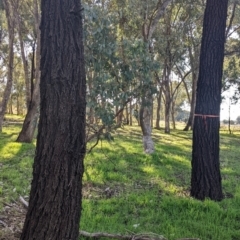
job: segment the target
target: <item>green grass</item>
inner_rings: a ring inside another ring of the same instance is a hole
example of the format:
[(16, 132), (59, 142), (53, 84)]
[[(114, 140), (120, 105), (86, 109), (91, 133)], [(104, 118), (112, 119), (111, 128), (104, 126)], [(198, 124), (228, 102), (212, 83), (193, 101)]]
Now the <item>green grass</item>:
[(3, 131), (0, 135), (0, 208), (4, 202), (8, 202), (12, 201), (17, 198), (21, 195), (24, 196), (29, 194), (31, 178), (32, 178), (32, 168), (33, 160), (35, 149), (35, 144), (17, 143), (16, 139), (21, 129), (21, 124), (7, 124), (7, 126), (3, 127)]
[[(139, 127), (125, 127), (114, 134), (114, 141), (110, 142), (103, 141), (89, 154), (85, 158), (85, 170), (83, 182), (83, 207), (81, 221), (81, 229), (90, 232), (101, 232), (128, 234), (133, 233), (156, 233), (164, 236), (170, 240), (187, 237), (195, 237), (204, 240), (240, 240), (240, 163), (239, 159), (240, 153), (240, 135), (234, 134), (221, 134), (221, 151), (220, 156), (223, 184), (224, 200), (220, 202), (214, 202), (209, 200), (199, 201), (189, 197), (189, 191), (191, 168), (191, 132), (185, 132), (178, 130), (173, 131), (170, 135), (164, 134), (163, 131), (153, 130), (153, 134), (156, 150), (155, 154), (149, 155), (144, 154), (142, 148), (141, 133)], [(0, 174), (1, 202), (14, 200), (19, 194), (24, 195), (28, 194), (31, 179), (32, 165), (34, 154), (34, 144), (22, 144), (14, 142), (20, 129), (19, 126), (14, 125), (6, 127), (0, 137), (0, 155), (1, 169)]]

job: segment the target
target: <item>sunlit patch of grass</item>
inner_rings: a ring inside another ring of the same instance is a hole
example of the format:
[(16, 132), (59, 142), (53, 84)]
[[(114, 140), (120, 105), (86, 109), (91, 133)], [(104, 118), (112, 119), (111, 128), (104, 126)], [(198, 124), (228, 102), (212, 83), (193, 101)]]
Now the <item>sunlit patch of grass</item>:
[[(186, 237), (193, 238), (199, 238), (203, 240), (235, 240), (240, 239), (239, 206), (240, 189), (237, 183), (240, 175), (239, 150), (239, 139), (235, 137), (221, 136), (221, 166), (223, 178), (223, 190), (226, 197), (222, 202), (198, 201), (189, 197), (191, 167), (192, 133), (175, 130), (169, 135), (155, 129), (153, 133), (156, 151), (151, 155), (144, 155), (142, 147), (141, 133), (139, 127), (125, 127), (112, 143), (103, 143), (94, 150), (94, 157), (86, 156), (85, 167), (87, 172), (101, 169), (102, 174), (93, 176), (102, 193), (107, 186), (113, 191), (113, 196), (103, 195), (98, 198), (84, 198), (83, 203), (82, 221), (81, 227), (91, 232), (96, 231), (104, 231), (113, 233), (146, 232), (153, 232), (162, 234), (170, 240)], [(113, 170), (113, 174), (103, 174)], [(87, 179), (85, 175), (84, 179), (88, 182), (91, 177)], [(117, 179), (115, 174), (120, 175)]]
[(21, 144), (20, 143), (12, 142), (8, 142), (10, 143), (6, 143), (6, 145), (1, 149), (0, 150), (0, 155), (2, 159), (7, 159), (12, 158), (17, 154), (21, 147)]
[[(18, 135), (21, 129), (21, 125), (16, 125), (12, 124), (7, 126), (4, 126), (3, 131), (0, 135), (0, 190), (0, 208), (3, 202), (9, 202), (16, 198), (20, 195), (24, 195), (29, 194), (31, 178), (32, 178), (32, 167), (35, 149), (35, 144), (19, 143), (15, 142)], [(18, 120), (21, 118), (15, 118)]]

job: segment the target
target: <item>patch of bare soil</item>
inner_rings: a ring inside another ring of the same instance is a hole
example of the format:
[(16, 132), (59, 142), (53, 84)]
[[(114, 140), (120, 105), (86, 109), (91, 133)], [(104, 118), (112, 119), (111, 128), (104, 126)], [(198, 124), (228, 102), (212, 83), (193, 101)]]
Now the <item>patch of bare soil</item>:
[(26, 209), (22, 204), (22, 203), (15, 202), (10, 204), (4, 203), (3, 211), (0, 212), (0, 240), (16, 240), (20, 238), (20, 234), (23, 226), (26, 213)]

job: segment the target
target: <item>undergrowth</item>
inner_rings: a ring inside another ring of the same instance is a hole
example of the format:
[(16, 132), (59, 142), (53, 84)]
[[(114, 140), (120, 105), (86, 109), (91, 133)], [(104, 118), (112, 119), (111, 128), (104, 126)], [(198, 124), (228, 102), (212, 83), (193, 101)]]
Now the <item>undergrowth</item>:
[[(174, 130), (169, 134), (165, 134), (160, 130), (153, 130), (153, 136), (156, 150), (154, 154), (150, 155), (143, 154), (140, 127), (125, 127), (115, 132), (113, 142), (101, 141), (93, 151), (85, 156), (85, 170), (83, 182), (83, 205), (80, 228), (89, 232), (102, 232), (126, 234), (137, 233), (156, 233), (172, 240), (185, 237), (198, 238), (202, 240), (240, 240), (240, 188), (239, 184), (240, 176), (240, 164), (239, 160), (240, 152), (240, 135), (221, 134), (220, 158), (222, 177), (223, 190), (225, 198), (220, 202), (214, 202), (209, 200), (199, 201), (189, 197), (191, 166), (191, 132), (184, 132), (180, 130)], [(0, 208), (4, 202), (10, 202), (16, 200), (19, 195), (25, 196), (29, 194), (33, 161), (35, 149), (35, 143), (31, 144), (16, 143), (15, 141), (22, 125), (10, 124), (4, 127), (0, 137)]]

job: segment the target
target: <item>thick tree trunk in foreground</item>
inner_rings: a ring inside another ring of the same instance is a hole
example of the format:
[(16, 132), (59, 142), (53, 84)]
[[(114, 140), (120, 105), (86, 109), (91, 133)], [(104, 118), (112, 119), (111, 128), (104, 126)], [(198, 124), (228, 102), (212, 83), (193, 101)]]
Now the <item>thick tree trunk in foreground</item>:
[(9, 98), (11, 94), (11, 90), (13, 82), (13, 72), (14, 52), (14, 20), (11, 7), (9, 2), (8, 0), (4, 0), (3, 2), (6, 14), (8, 29), (8, 36), (9, 40), (8, 47), (9, 47), (8, 52), (8, 65), (7, 72), (8, 70), (7, 77), (7, 81), (5, 89), (4, 89), (2, 101), (0, 104), (0, 132), (2, 132), (2, 128), (4, 116), (7, 109), (7, 105)]
[(41, 73), (40, 96), (41, 100), (40, 113), (36, 152), (33, 169), (33, 179), (31, 188), (29, 206), (22, 234), (20, 239), (23, 240), (66, 240), (77, 240), (79, 233), (79, 224), (81, 209), (81, 196), (83, 168), (83, 161), (85, 153), (85, 92), (86, 88), (85, 78), (82, 33), (82, 15), (81, 2), (78, 0), (42, 0), (41, 5), (42, 10), (41, 33)]
[(201, 49), (199, 75), (197, 86), (197, 95), (195, 113), (195, 119), (193, 131), (192, 171), (191, 186), (191, 196), (201, 200), (208, 198), (217, 201), (223, 199), (221, 180), (219, 157), (219, 129), (220, 125), (219, 120), (221, 96), (221, 86), (224, 52), (225, 32), (227, 12), (228, 0), (207, 0), (207, 2), (204, 16), (202, 42)]

